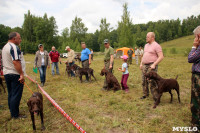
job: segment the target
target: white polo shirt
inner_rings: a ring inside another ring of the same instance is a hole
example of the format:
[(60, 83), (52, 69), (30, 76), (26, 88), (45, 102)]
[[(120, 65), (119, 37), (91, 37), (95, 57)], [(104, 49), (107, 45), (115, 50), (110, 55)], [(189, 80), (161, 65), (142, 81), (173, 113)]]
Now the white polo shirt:
[(21, 52), (18, 46), (13, 43), (9, 42), (3, 47), (2, 53), (3, 69), (3, 73), (4, 75), (9, 74), (15, 74), (20, 75), (15, 68), (13, 62), (14, 60), (18, 60), (21, 61)]

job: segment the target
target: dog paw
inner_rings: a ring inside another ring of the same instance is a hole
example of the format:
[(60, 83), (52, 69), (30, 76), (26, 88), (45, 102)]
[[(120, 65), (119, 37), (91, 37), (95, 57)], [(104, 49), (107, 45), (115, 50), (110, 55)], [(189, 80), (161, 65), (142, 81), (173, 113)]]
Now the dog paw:
[(153, 108), (154, 110), (156, 107), (156, 105), (154, 105)]

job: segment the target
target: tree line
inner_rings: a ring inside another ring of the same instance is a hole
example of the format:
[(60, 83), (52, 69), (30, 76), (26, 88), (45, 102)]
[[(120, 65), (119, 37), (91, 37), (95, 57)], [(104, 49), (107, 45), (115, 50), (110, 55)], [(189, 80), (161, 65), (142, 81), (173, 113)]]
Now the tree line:
[(123, 7), (123, 12), (120, 20), (116, 29), (110, 26), (110, 24), (106, 18), (102, 18), (100, 22), (99, 27), (94, 33), (87, 33), (88, 29), (80, 17), (76, 16), (72, 22), (71, 26), (64, 28), (60, 36), (58, 33), (58, 27), (55, 20), (54, 16), (48, 17), (46, 12), (43, 17), (34, 15), (29, 11), (24, 16), (24, 21), (22, 27), (17, 27), (13, 28), (0, 24), (0, 48), (2, 48), (6, 43), (8, 39), (8, 35), (11, 31), (15, 31), (20, 33), (22, 38), (21, 48), (23, 52), (30, 53), (35, 53), (38, 44), (41, 43), (43, 44), (46, 50), (50, 51), (52, 46), (55, 46), (60, 52), (64, 52), (66, 46), (69, 46), (77, 52), (81, 51), (81, 42), (86, 42), (88, 48), (92, 49), (95, 51), (104, 51), (103, 39), (108, 38), (112, 47), (116, 48), (123, 47), (127, 47), (144, 46), (147, 32), (153, 31), (156, 35), (156, 41), (160, 43), (178, 38), (192, 34), (194, 28), (200, 24), (200, 15), (196, 16), (193, 15), (181, 21), (179, 18), (175, 20), (174, 19), (168, 20), (160, 20), (156, 22), (151, 21), (145, 24), (133, 24), (134, 20), (130, 17), (130, 13), (128, 10), (128, 4), (124, 2)]

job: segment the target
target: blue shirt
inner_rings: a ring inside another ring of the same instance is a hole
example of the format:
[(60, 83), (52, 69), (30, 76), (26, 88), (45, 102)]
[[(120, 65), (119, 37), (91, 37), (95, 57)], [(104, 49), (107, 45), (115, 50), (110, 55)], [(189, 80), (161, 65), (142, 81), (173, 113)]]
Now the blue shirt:
[(124, 73), (123, 71), (123, 74), (128, 74), (129, 72), (128, 71), (128, 67), (127, 63), (123, 63), (122, 66), (122, 70), (126, 69)]
[(86, 48), (82, 50), (81, 55), (81, 61), (84, 61), (89, 59), (89, 54), (91, 54), (89, 49), (87, 48)]

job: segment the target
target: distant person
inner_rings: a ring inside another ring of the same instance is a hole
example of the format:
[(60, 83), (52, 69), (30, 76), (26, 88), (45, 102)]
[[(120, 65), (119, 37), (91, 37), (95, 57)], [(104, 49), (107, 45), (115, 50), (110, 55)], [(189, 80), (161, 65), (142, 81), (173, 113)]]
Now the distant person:
[[(89, 66), (91, 63), (91, 53), (89, 49), (85, 47), (87, 46), (86, 45), (85, 42), (81, 42), (81, 46), (83, 50), (82, 49), (81, 56), (81, 60), (83, 69), (84, 68), (89, 68)], [(90, 81), (89, 80), (89, 78), (87, 74), (86, 76), (86, 82)]]
[(191, 109), (192, 117), (191, 124), (192, 122), (192, 127), (197, 127), (198, 129), (197, 133), (198, 132), (200, 132), (200, 61), (199, 63), (200, 57), (200, 46), (199, 48), (200, 42), (200, 26), (196, 27), (198, 28), (195, 28), (193, 32), (194, 32), (195, 38), (194, 40), (192, 49), (188, 56), (188, 61), (189, 63), (193, 63), (192, 68), (192, 77), (191, 98)]
[(91, 60), (93, 60), (93, 57), (94, 53), (92, 49), (90, 50), (91, 52)]
[(127, 93), (128, 93), (129, 87), (127, 85), (127, 81), (129, 76), (128, 67), (127, 61), (128, 57), (127, 55), (124, 55), (121, 57), (123, 60), (122, 68), (118, 68), (118, 71), (124, 72), (123, 73), (121, 80), (121, 85), (123, 90)]
[[(108, 39), (105, 39), (104, 42), (105, 49), (104, 54), (104, 65), (105, 69), (112, 73), (113, 72), (112, 69), (113, 71), (114, 59), (114, 55), (113, 57), (114, 53), (114, 49), (111, 47)], [(107, 90), (108, 89), (107, 85), (108, 87), (107, 82), (105, 78), (104, 83), (102, 90)]]
[(52, 75), (56, 74), (55, 73), (54, 74), (54, 69), (56, 66), (56, 73), (58, 75), (60, 75), (59, 70), (58, 64), (59, 64), (60, 57), (60, 53), (57, 51), (56, 50), (56, 49), (53, 45), (52, 50), (51, 52), (50, 50), (49, 56), (51, 60), (52, 68)]
[(137, 66), (138, 64), (138, 59), (140, 54), (139, 49), (138, 50), (136, 46), (135, 49), (135, 58)]
[(48, 68), (50, 67), (49, 56), (48, 52), (45, 50), (44, 49), (43, 45), (41, 44), (39, 44), (38, 47), (39, 50), (36, 52), (35, 59), (34, 68), (37, 67), (39, 69), (40, 75), (41, 86), (43, 87), (46, 81), (46, 70), (48, 66)]
[(133, 52), (132, 48), (130, 48), (127, 53), (128, 55), (128, 64), (132, 64), (132, 58)]
[(139, 49), (139, 60), (141, 63), (141, 59), (142, 57), (144, 52), (141, 46)]
[[(67, 45), (65, 50), (68, 51), (67, 56), (68, 54), (67, 62), (68, 62), (70, 67), (75, 63), (75, 59), (74, 61), (75, 55), (74, 50), (70, 49), (69, 45), (68, 47)], [(71, 71), (71, 77), (75, 77), (75, 75), (73, 71)]]
[(149, 96), (149, 91), (148, 84), (150, 84), (151, 94), (152, 92), (153, 98), (156, 101), (158, 97), (157, 86), (155, 80), (146, 81), (148, 80), (145, 78), (145, 74), (149, 72), (149, 71), (153, 71), (157, 72), (158, 68), (158, 65), (163, 59), (164, 58), (161, 46), (155, 41), (155, 33), (153, 32), (149, 32), (148, 34), (147, 32), (146, 41), (147, 43), (144, 48), (144, 53), (140, 64), (140, 68), (142, 71), (142, 81), (143, 91), (144, 95), (140, 98), (143, 99), (144, 99)]
[(2, 53), (3, 67), (3, 71), (7, 86), (8, 94), (8, 104), (11, 115), (11, 117), (16, 119), (21, 118), (26, 118), (26, 116), (24, 115), (19, 114), (19, 107), (22, 95), (24, 83), (24, 75), (21, 64), (21, 52), (18, 46), (19, 46), (21, 42), (21, 38), (19, 33), (15, 32), (11, 32), (9, 35), (9, 39), (7, 43), (3, 48)]

